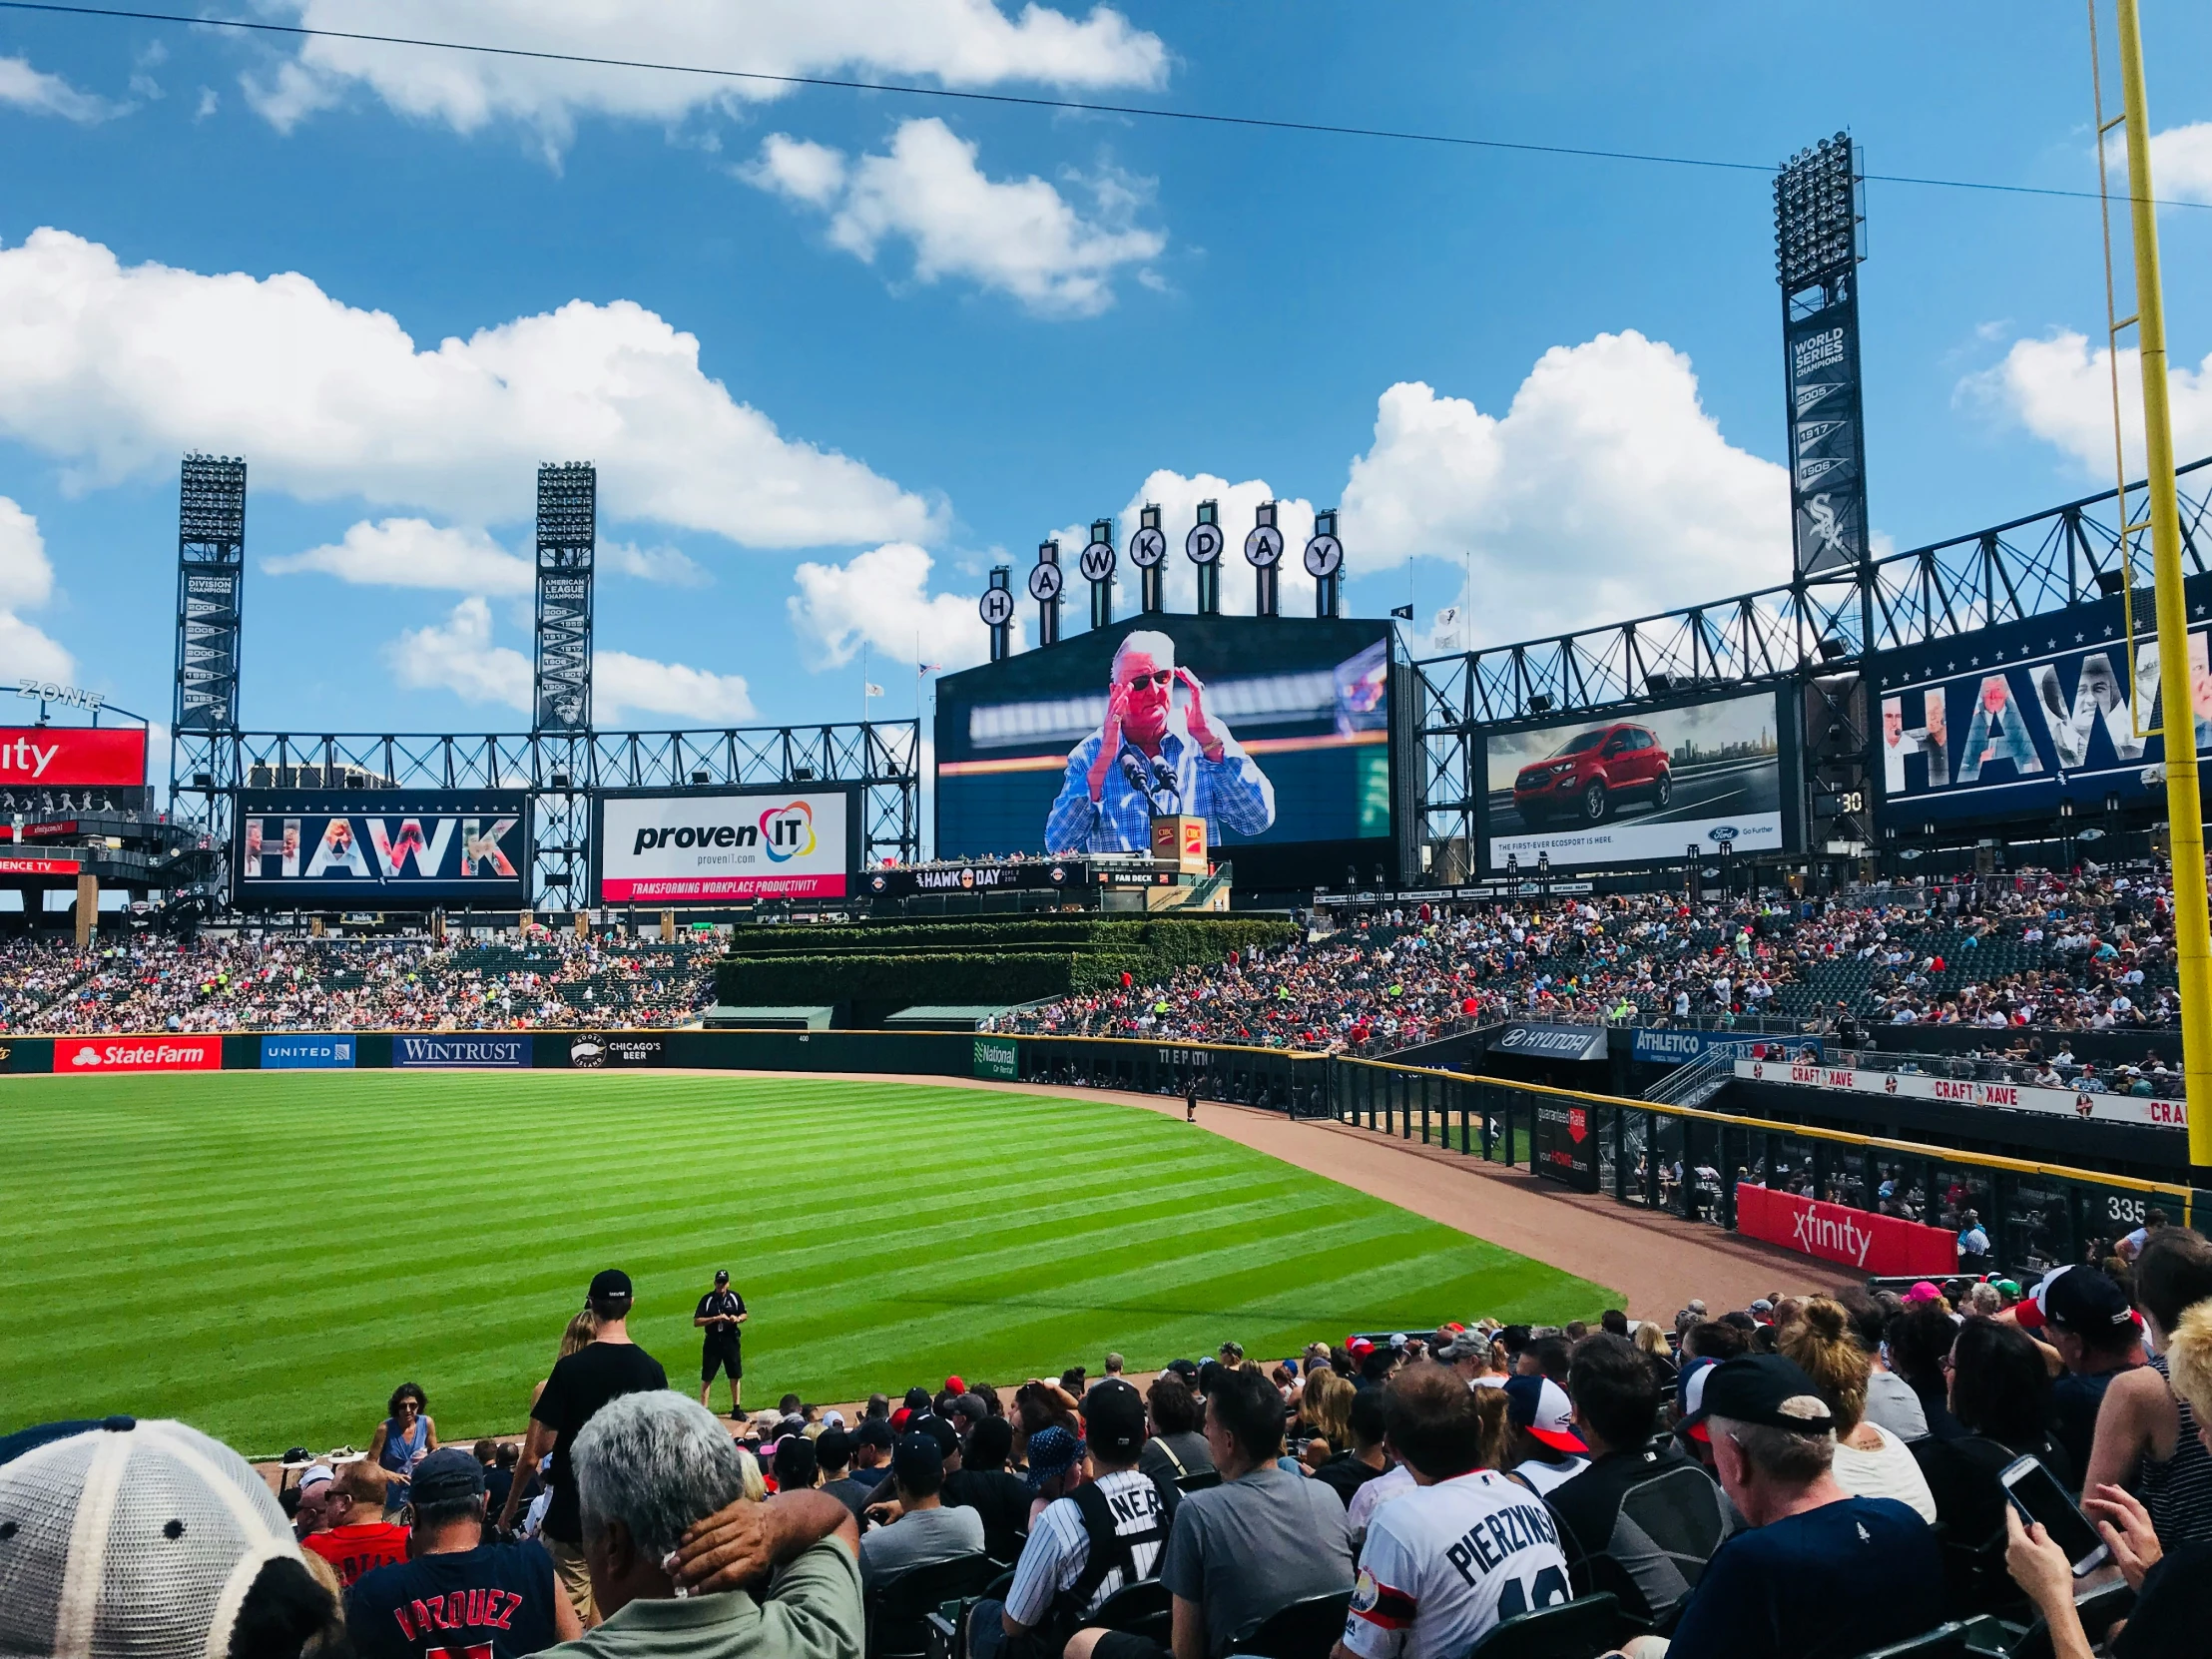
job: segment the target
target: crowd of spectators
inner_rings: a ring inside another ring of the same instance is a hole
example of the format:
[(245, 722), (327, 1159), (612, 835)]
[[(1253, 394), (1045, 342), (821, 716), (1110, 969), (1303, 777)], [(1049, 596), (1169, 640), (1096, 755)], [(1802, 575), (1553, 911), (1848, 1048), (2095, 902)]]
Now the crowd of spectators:
[[(1594, 1327), (1472, 1324), (1319, 1344), (1271, 1366), (1229, 1342), (1204, 1363), (1176, 1359), (1139, 1387), (1119, 1358), (1003, 1389), (953, 1377), (839, 1411), (785, 1395), (776, 1410), (725, 1421), (682, 1392), (628, 1333), (634, 1288), (618, 1270), (598, 1275), (533, 1405), (529, 1440), (441, 1446), (420, 1384), (396, 1389), (367, 1455), (291, 1453), (276, 1488), (234, 1452), (181, 1424), (120, 1418), (45, 1425), (0, 1442), (0, 1651), (282, 1659), (554, 1652), (593, 1659), (856, 1659), (903, 1650), (898, 1622), (938, 1612), (945, 1651), (986, 1659), (1221, 1659), (1237, 1650), (1297, 1659), (1410, 1659), (1469, 1654), (1504, 1620), (1563, 1606), (1580, 1619), (1583, 1655), (1847, 1659), (1969, 1617), (2042, 1622), (2059, 1659), (2181, 1659), (2212, 1642), (2212, 1244), (2188, 1229), (2148, 1225), (2108, 1265), (2062, 1268), (2030, 1288), (1989, 1280), (1767, 1297), (1717, 1315), (1695, 1300), (1662, 1323), (1608, 1309)], [(2081, 1507), (2082, 1528), (2026, 1523), (2006, 1492), (2030, 1461)]]
[(317, 937), (292, 933), (205, 932), (187, 941), (148, 931), (81, 949), (67, 942), (17, 938), (0, 945), (0, 1028), (29, 1033), (265, 1031), (431, 1030), (666, 1026), (694, 1021), (713, 998), (713, 966), (720, 948), (601, 935), (582, 936), (538, 927), (522, 938), (434, 940), (426, 936)]
[(1183, 969), (1167, 980), (1069, 996), (1004, 1018), (1008, 1031), (1211, 1041), (1361, 1053), (1399, 1049), (1509, 1017), (1583, 1024), (1694, 1024), (1752, 1030), (1812, 1030), (1863, 1042), (1870, 1026), (1927, 1024), (2051, 1031), (2168, 1028), (2177, 1021), (2168, 878), (2162, 869), (2086, 869), (2064, 876), (2038, 870), (1932, 887), (1860, 886), (1821, 900), (1691, 901), (1680, 893), (1656, 892), (1399, 904), (1277, 949), (1236, 952), (1219, 965)]

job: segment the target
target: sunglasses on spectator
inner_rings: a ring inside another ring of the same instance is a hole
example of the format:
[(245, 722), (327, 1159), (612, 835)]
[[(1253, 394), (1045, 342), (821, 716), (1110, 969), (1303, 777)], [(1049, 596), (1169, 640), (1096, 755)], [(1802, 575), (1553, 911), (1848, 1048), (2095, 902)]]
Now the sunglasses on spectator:
[(1155, 671), (1149, 674), (1138, 674), (1131, 677), (1126, 683), (1132, 688), (1143, 685), (1148, 681), (1157, 687), (1165, 689), (1173, 683), (1176, 671), (1170, 669)]

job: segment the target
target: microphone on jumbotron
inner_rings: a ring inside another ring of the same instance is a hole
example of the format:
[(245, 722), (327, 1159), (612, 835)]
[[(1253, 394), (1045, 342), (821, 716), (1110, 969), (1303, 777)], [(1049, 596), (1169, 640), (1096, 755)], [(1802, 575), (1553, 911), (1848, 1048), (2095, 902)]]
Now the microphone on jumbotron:
[(1158, 817), (1160, 811), (1155, 789), (1142, 758), (1135, 753), (1125, 750), (1119, 757), (1120, 768), (1133, 789), (1145, 800), (1149, 809)]
[(1181, 794), (1179, 779), (1174, 769), (1163, 759), (1155, 759), (1152, 763), (1153, 774), (1158, 792), (1174, 806), (1179, 807)]

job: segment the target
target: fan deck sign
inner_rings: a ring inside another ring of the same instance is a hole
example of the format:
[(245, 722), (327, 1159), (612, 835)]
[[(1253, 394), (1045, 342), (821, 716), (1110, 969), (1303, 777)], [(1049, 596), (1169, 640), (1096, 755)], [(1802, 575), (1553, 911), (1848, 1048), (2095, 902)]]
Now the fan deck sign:
[(531, 843), (528, 797), (520, 791), (394, 791), (241, 795), (235, 838), (235, 892), (243, 905), (378, 909), (462, 905), (522, 905), (528, 903)]
[(600, 805), (600, 902), (703, 902), (765, 898), (844, 898), (851, 890), (851, 801), (845, 791), (789, 791), (715, 795), (606, 797)]
[(222, 1069), (222, 1039), (219, 1034), (197, 1037), (175, 1036), (115, 1038), (55, 1038), (53, 1070), (58, 1074), (216, 1070)]

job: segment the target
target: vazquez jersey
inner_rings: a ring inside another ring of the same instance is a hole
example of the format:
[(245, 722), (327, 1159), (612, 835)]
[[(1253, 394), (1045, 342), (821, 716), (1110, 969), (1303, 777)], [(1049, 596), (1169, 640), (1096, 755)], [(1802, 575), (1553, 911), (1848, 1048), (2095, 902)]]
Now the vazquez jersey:
[(1377, 1511), (1366, 1541), (1344, 1637), (1345, 1645), (1364, 1659), (1455, 1659), (1502, 1619), (1572, 1598), (1554, 1520), (1539, 1497), (1492, 1470), (1479, 1470), (1407, 1493)]

